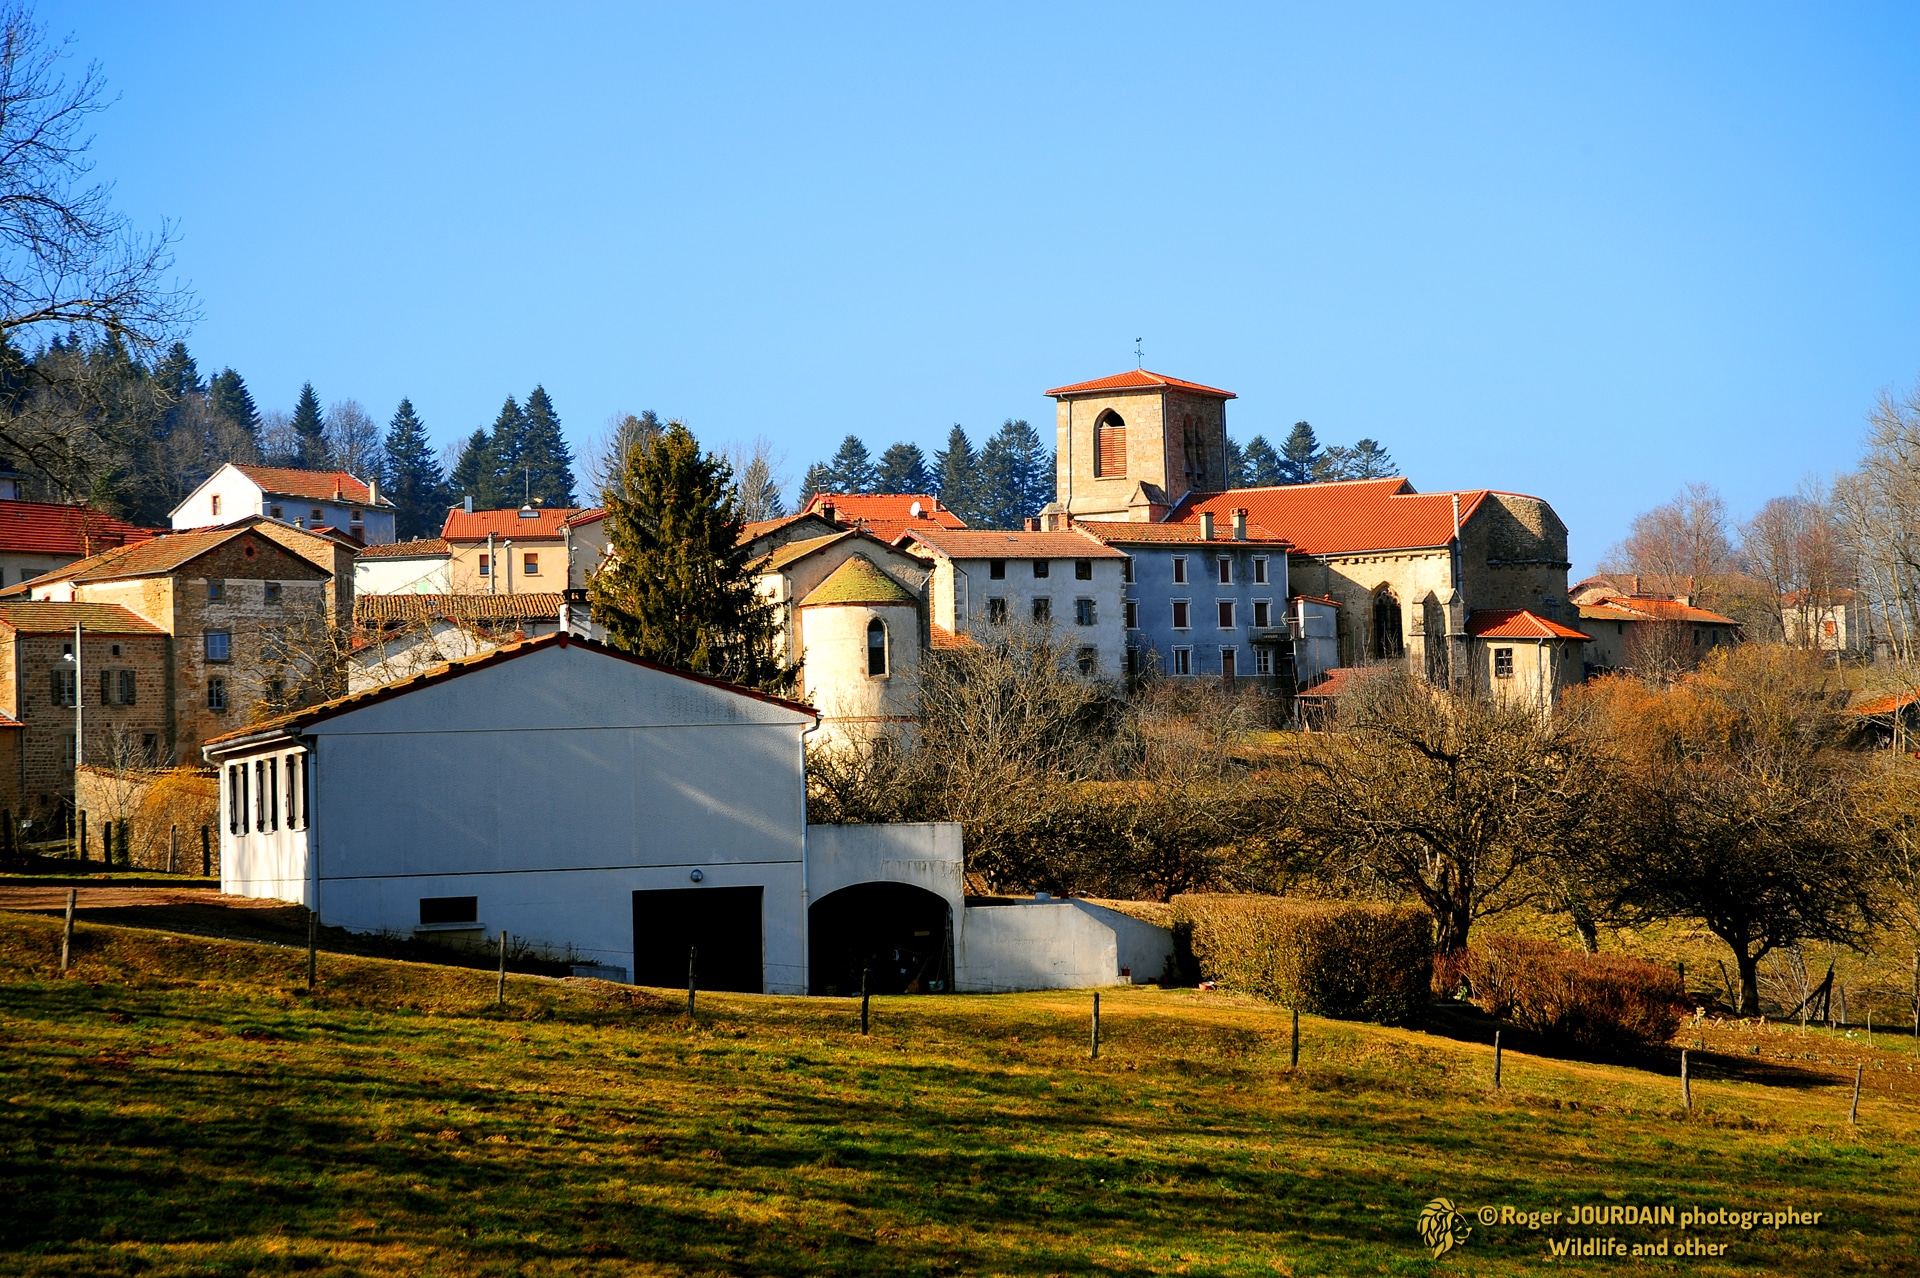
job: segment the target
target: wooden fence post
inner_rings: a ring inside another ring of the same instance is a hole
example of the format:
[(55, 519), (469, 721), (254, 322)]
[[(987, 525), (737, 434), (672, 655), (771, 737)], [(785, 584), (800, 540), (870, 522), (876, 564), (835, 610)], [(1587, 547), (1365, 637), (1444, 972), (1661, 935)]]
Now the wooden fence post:
[(1502, 1084), (1502, 1053), (1501, 1032), (1496, 1030), (1494, 1041), (1494, 1067), (1493, 1076), (1495, 1090), (1501, 1089)]
[(1856, 1077), (1853, 1088), (1849, 1119), (1850, 1125), (1857, 1125), (1857, 1119), (1863, 1072), (1863, 1065), (1856, 1064)]
[(1090, 1050), (1090, 1059), (1098, 1059), (1100, 1042), (1100, 993), (1094, 992), (1093, 999)]
[(1691, 1105), (1689, 1058), (1687, 1049), (1682, 1049), (1680, 1060), (1680, 1080), (1684, 1106), (1690, 1113)]
[(85, 810), (78, 810), (77, 841), (78, 858), (80, 862), (85, 863), (87, 859), (87, 814)]
[(1300, 1046), (1299, 1013), (1296, 1007), (1291, 1012), (1290, 1068), (1297, 1068), (1299, 1062)]
[(71, 945), (74, 929), (74, 922), (77, 894), (77, 889), (70, 888), (66, 904), (64, 930), (61, 951), (61, 970), (63, 974), (69, 970)]
[(504, 1006), (505, 1002), (507, 951), (508, 945), (508, 935), (503, 927), (499, 936), (499, 957), (496, 1001), (498, 1005)]

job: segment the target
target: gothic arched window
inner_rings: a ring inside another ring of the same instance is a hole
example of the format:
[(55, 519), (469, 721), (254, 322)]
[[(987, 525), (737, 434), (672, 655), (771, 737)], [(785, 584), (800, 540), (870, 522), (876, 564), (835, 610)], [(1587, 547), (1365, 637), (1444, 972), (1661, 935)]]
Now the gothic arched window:
[(887, 636), (885, 624), (877, 618), (869, 622), (867, 628), (867, 656), (868, 672), (870, 676), (883, 676), (888, 673), (887, 660)]
[(1375, 593), (1373, 615), (1373, 655), (1379, 659), (1401, 656), (1403, 650), (1402, 636), (1403, 632), (1402, 611), (1399, 602), (1390, 589), (1383, 587)]
[(1127, 427), (1123, 417), (1111, 410), (1107, 410), (1098, 417), (1095, 424), (1095, 476), (1100, 477), (1124, 476), (1127, 472)]

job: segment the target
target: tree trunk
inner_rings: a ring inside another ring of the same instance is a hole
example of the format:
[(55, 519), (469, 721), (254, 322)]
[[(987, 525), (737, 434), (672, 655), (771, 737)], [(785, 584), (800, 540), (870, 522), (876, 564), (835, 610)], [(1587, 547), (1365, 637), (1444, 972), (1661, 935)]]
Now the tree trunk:
[(1466, 949), (1471, 923), (1471, 908), (1464, 903), (1454, 903), (1436, 915), (1436, 952), (1440, 954), (1452, 954)]
[(1740, 1006), (1737, 1013), (1742, 1016), (1751, 1016), (1758, 1014), (1758, 989), (1757, 978), (1758, 956), (1748, 954), (1744, 946), (1735, 951), (1740, 980)]

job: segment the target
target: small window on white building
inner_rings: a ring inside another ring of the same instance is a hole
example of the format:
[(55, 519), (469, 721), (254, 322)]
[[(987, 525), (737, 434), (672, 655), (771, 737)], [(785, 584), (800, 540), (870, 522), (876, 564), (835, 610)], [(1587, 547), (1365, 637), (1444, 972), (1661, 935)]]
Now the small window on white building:
[(228, 817), (229, 832), (238, 835), (242, 830), (244, 803), (240, 778), (244, 773), (240, 766), (230, 764), (226, 770)]
[(1045, 579), (1049, 577), (1050, 569), (1050, 562), (1044, 559), (1036, 559), (1031, 562), (1034, 579)]
[(1176, 675), (1190, 675), (1192, 671), (1192, 649), (1188, 647), (1176, 647), (1171, 650), (1171, 674)]
[(989, 580), (1003, 580), (1006, 576), (1006, 559), (990, 559), (989, 564)]
[(296, 755), (287, 755), (284, 763), (285, 777), (284, 784), (286, 823), (287, 830), (298, 829), (298, 815), (299, 814)]
[(885, 624), (877, 618), (869, 621), (866, 629), (867, 641), (867, 663), (869, 676), (885, 676), (888, 672), (887, 635)]
[(1077, 650), (1076, 657), (1077, 667), (1081, 675), (1091, 677), (1097, 672), (1098, 662), (1098, 650), (1093, 647), (1082, 647)]
[(266, 764), (265, 760), (256, 760), (254, 764), (253, 788), (254, 806), (253, 819), (256, 832), (266, 832), (267, 793)]
[(221, 513), (221, 497), (216, 494), (211, 496), (211, 515), (218, 517)]
[(275, 756), (267, 760), (266, 785), (266, 792), (268, 800), (268, 830), (278, 832), (280, 815), (279, 798), (279, 757)]
[(529, 576), (539, 575), (538, 557), (536, 553), (529, 552), (524, 555), (524, 575)]
[(1075, 580), (1092, 581), (1092, 563), (1090, 559), (1078, 559), (1074, 561)]
[(491, 556), (483, 551), (477, 557), (479, 576), (486, 577), (490, 575), (491, 563)]
[(987, 601), (987, 620), (993, 624), (1004, 624), (1007, 620), (1008, 613), (1006, 599), (998, 597), (990, 597)]
[(1502, 647), (1493, 649), (1494, 677), (1502, 679), (1512, 678), (1514, 674), (1514, 650), (1510, 647)]

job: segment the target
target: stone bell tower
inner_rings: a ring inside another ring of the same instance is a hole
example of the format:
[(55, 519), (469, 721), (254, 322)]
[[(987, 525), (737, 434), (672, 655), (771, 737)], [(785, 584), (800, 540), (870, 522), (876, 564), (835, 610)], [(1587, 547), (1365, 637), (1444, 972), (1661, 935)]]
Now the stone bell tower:
[(1225, 406), (1234, 393), (1140, 369), (1046, 391), (1057, 403), (1057, 501), (1048, 511), (1091, 520), (1157, 522), (1190, 491), (1213, 492), (1227, 488)]

